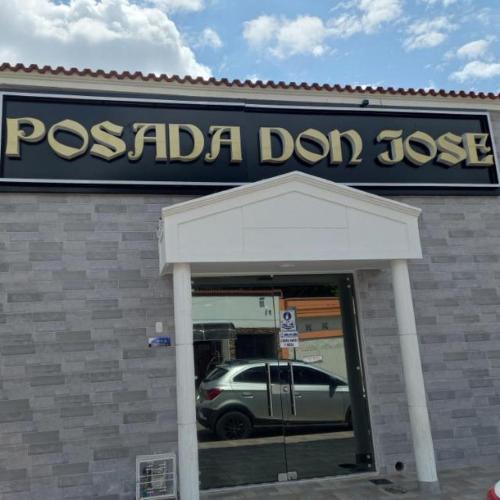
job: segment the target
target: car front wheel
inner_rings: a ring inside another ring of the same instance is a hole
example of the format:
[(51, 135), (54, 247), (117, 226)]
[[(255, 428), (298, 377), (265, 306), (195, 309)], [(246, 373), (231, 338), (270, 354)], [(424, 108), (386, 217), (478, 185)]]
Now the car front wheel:
[(252, 423), (249, 417), (243, 413), (238, 411), (229, 411), (220, 417), (217, 422), (215, 427), (215, 431), (218, 437), (223, 440), (244, 439), (250, 436), (252, 429)]

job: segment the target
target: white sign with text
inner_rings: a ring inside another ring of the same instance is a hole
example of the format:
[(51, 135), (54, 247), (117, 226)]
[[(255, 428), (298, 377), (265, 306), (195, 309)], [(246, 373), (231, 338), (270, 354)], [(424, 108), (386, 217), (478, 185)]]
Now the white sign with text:
[(297, 329), (296, 323), (295, 310), (291, 309), (287, 309), (280, 312), (280, 348), (294, 348), (299, 346), (299, 335)]

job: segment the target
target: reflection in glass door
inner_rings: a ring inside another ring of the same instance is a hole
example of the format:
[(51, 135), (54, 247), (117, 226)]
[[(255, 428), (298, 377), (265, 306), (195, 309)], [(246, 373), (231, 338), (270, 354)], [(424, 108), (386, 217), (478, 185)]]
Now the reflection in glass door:
[[(193, 293), (194, 343), (197, 395), (198, 433), (201, 489), (345, 474), (371, 469), (373, 465), (368, 415), (357, 339), (352, 285), (350, 276), (274, 277), (265, 276), (252, 278), (199, 279), (194, 282)], [(293, 312), (297, 334), (292, 347), (280, 337), (280, 319), (285, 311)]]
[(198, 436), (201, 489), (208, 488), (277, 481), (279, 475), (285, 471), (284, 426), (278, 350), (278, 328), (276, 313), (279, 307), (280, 296), (273, 291), (268, 282), (242, 285), (235, 279), (228, 283), (217, 284), (204, 281), (196, 282), (193, 291), (193, 323), (197, 400)]
[(339, 276), (334, 279), (318, 277), (314, 284), (303, 284), (303, 278), (283, 278), (276, 283), (282, 293), (281, 310), (291, 310), (295, 312), (299, 340), (298, 346), (291, 349), (280, 349), (280, 358), (287, 366), (287, 384), (282, 389), (289, 401), (284, 406), (284, 421), (285, 445), (288, 479), (301, 479), (345, 474), (372, 470), (373, 460), (366, 396), (357, 340), (351, 276)]

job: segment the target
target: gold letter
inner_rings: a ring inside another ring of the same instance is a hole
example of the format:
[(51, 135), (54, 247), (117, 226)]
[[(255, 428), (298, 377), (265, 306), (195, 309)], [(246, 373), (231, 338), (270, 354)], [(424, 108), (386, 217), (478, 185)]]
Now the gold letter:
[[(169, 142), (170, 160), (173, 161), (188, 162), (196, 160), (202, 152), (204, 147), (204, 137), (200, 129), (194, 125), (190, 124), (169, 124)], [(193, 146), (191, 152), (185, 155), (182, 155), (180, 149), (180, 131), (185, 131), (190, 135), (193, 141)]]
[(389, 140), (390, 142), (390, 155), (388, 151), (381, 152), (377, 157), (380, 163), (384, 165), (393, 165), (402, 162), (404, 158), (403, 144), (401, 136), (402, 136), (402, 130), (383, 130), (377, 135), (376, 140), (378, 142)]
[[(71, 160), (86, 153), (89, 141), (88, 131), (79, 123), (73, 120), (66, 119), (53, 125), (48, 132), (48, 142), (49, 144), (57, 155), (65, 159)], [(78, 136), (82, 141), (82, 145), (78, 148), (65, 145), (58, 141), (55, 136), (60, 131), (67, 132)]]
[[(136, 134), (134, 144), (134, 151), (129, 151), (128, 158), (133, 161), (139, 160), (143, 156), (144, 146), (147, 143), (154, 143), (156, 147), (155, 158), (156, 161), (167, 161), (166, 140), (166, 125), (157, 123), (133, 123), (133, 129)], [(146, 133), (154, 129), (154, 135), (146, 136)]]
[[(5, 153), (7, 157), (19, 158), (21, 156), (20, 151), (20, 142), (36, 143), (44, 139), (45, 133), (45, 126), (40, 120), (28, 117), (22, 118), (7, 118), (6, 120), (7, 136)], [(33, 129), (30, 135), (27, 135), (25, 130), (20, 127), (24, 125), (30, 125)]]
[(110, 161), (122, 155), (126, 152), (126, 143), (120, 138), (123, 132), (123, 127), (115, 124), (109, 121), (105, 121), (95, 125), (91, 129), (91, 134), (94, 140), (97, 144), (93, 145), (90, 150), (91, 155)]
[(440, 136), (436, 141), (439, 152), (437, 159), (438, 162), (448, 166), (456, 165), (465, 160), (466, 156), (464, 149), (460, 146), (462, 139), (461, 137), (455, 134), (449, 132)]
[[(287, 161), (293, 153), (293, 139), (290, 133), (286, 129), (277, 127), (260, 127), (259, 130), (260, 156), (261, 163), (277, 164)], [(280, 139), (282, 150), (281, 156), (273, 157), (271, 137), (272, 134), (276, 135)]]
[(361, 137), (357, 131), (351, 129), (341, 133), (337, 130), (333, 130), (329, 133), (330, 147), (330, 164), (339, 165), (343, 162), (342, 154), (341, 138), (345, 138), (350, 143), (352, 155), (348, 165), (358, 165), (363, 161), (359, 157), (362, 151), (363, 145)]
[[(432, 160), (436, 156), (437, 148), (435, 141), (430, 135), (420, 131), (416, 131), (407, 137), (404, 142), (404, 149), (406, 157), (410, 162), (420, 166)], [(420, 144), (427, 148), (428, 152), (427, 154), (420, 153), (414, 149), (411, 144), (412, 141)]]
[[(212, 137), (211, 148), (210, 153), (205, 154), (205, 161), (211, 163), (215, 161), (220, 153), (221, 147), (223, 145), (228, 145), (230, 148), (230, 163), (240, 163), (242, 159), (240, 127), (232, 126), (210, 126), (209, 132)], [(225, 133), (229, 133), (229, 138), (224, 138), (220, 137)]]
[[(489, 135), (485, 133), (465, 133), (463, 136), (464, 147), (467, 155), (466, 166), (492, 166), (494, 163), (492, 154), (486, 154), (491, 152), (491, 147), (485, 145)], [(480, 159), (477, 153), (479, 152), (485, 155)]]
[[(327, 137), (322, 133), (315, 129), (309, 128), (298, 135), (295, 141), (295, 151), (299, 159), (309, 164), (313, 164), (325, 158), (328, 154), (330, 147)], [(301, 142), (303, 138), (318, 145), (321, 149), (321, 153), (315, 153), (304, 148)]]

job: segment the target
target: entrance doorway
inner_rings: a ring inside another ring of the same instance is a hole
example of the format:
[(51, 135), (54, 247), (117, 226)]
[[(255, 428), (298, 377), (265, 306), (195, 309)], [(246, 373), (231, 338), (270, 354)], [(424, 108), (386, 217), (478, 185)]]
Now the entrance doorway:
[(375, 470), (367, 402), (356, 322), (352, 275), (324, 275), (319, 276), (267, 276), (194, 279), (192, 296), (200, 478), (202, 489), (338, 475)]

